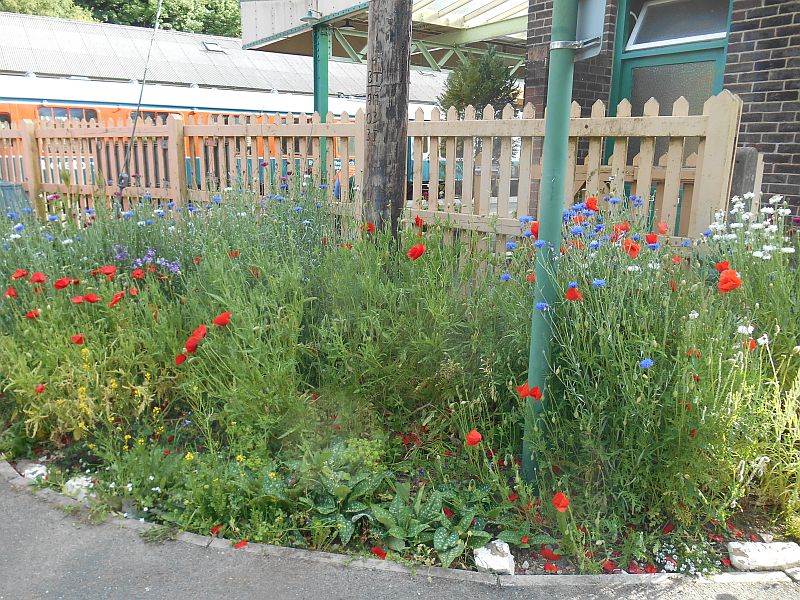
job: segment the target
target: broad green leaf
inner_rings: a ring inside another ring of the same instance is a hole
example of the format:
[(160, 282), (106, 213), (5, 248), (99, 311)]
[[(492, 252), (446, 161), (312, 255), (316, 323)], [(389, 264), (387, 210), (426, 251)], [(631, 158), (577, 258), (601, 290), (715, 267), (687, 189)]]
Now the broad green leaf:
[(355, 531), (355, 526), (350, 520), (346, 519), (343, 515), (339, 514), (337, 520), (337, 524), (339, 528), (339, 536), (341, 541), (343, 545), (347, 545)]
[(463, 553), (465, 547), (463, 542), (459, 540), (455, 547), (437, 553), (442, 564), (442, 566), (446, 568), (449, 567), (452, 562)]
[(385, 538), (384, 543), (385, 541), (386, 546), (395, 551), (399, 552), (406, 548), (405, 541), (399, 538), (391, 537), (392, 536)]
[(372, 494), (375, 490), (383, 481), (385, 477), (386, 473), (380, 473), (378, 474), (372, 475), (360, 481), (354, 485), (351, 495), (351, 500), (361, 499), (365, 498)]
[(354, 501), (347, 504), (345, 508), (345, 512), (351, 513), (364, 512), (370, 508), (364, 503), (359, 501)]
[(372, 511), (374, 516), (377, 521), (383, 525), (388, 529), (397, 526), (394, 517), (385, 509), (378, 505), (372, 505)]
[(480, 547), (484, 545), (490, 541), (492, 537), (490, 533), (483, 531), (472, 531), (469, 533), (467, 545), (471, 548), (476, 548)]
[(407, 534), (405, 530), (398, 526), (394, 526), (388, 530), (387, 535), (401, 539), (405, 540), (407, 538)]
[(334, 498), (328, 495), (324, 495), (319, 498), (314, 509), (322, 515), (327, 515), (333, 513), (336, 509), (336, 504)]
[(446, 527), (439, 527), (434, 534), (434, 547), (439, 553), (455, 546), (459, 541), (459, 536), (454, 532), (449, 531)]
[(334, 486), (333, 492), (334, 496), (341, 502), (350, 494), (351, 488), (345, 485), (340, 485)]
[(419, 514), (419, 519), (424, 522), (430, 522), (441, 518), (443, 506), (442, 497), (438, 492), (433, 492)]
[(396, 520), (400, 518), (403, 508), (405, 508), (405, 505), (401, 497), (398, 495), (393, 499), (388, 508), (389, 513), (393, 516)]

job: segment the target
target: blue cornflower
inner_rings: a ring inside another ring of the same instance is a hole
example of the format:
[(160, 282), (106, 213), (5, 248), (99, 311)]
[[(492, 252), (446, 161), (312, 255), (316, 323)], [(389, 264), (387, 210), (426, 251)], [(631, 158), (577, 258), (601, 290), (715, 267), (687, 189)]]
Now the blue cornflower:
[(605, 228), (604, 224), (600, 223), (599, 223), (594, 226), (594, 228), (595, 232), (599, 232)]
[(596, 240), (593, 240), (589, 245), (590, 249), (596, 250), (600, 245), (600, 242)]
[(545, 302), (540, 302), (536, 303), (535, 308), (540, 311), (544, 311), (548, 309), (549, 305)]
[(629, 198), (633, 201), (633, 206), (638, 208), (642, 206), (643, 204), (643, 200), (637, 196), (633, 195)]
[(507, 273), (504, 273), (500, 275), (500, 279), (503, 281), (508, 281), (511, 279), (511, 275)]
[(48, 221), (53, 222), (58, 221), (58, 217), (55, 215), (48, 215), (47, 218)]
[(146, 219), (145, 222), (146, 225), (152, 225), (154, 221), (151, 219)]
[(572, 289), (578, 287), (578, 282), (573, 281), (568, 283), (568, 288)]
[(646, 358), (639, 362), (640, 366), (644, 369), (650, 368), (654, 365), (654, 361), (650, 358)]
[(275, 200), (280, 202), (284, 201), (285, 198), (282, 196), (274, 196), (274, 198)]
[(149, 193), (144, 193), (142, 197), (146, 200), (152, 199), (152, 195)]
[(165, 215), (165, 211), (162, 209), (156, 209), (155, 211), (154, 209), (154, 214), (159, 217), (164, 217)]
[(319, 189), (324, 190), (328, 188), (327, 184), (320, 184), (319, 187)]
[(606, 280), (604, 279), (593, 279), (592, 284), (593, 287), (605, 287), (606, 285)]
[(583, 216), (588, 217), (590, 217), (594, 215), (594, 211), (590, 209), (582, 209), (580, 214)]
[(608, 202), (612, 199), (607, 195), (603, 197), (602, 200), (606, 202)]
[(641, 238), (642, 237), (638, 234), (634, 234), (632, 237), (633, 240), (635, 241), (639, 241)]
[(533, 221), (533, 217), (528, 215), (523, 215), (525, 216), (520, 216), (518, 220), (522, 223), (525, 224), (530, 223)]
[(216, 204), (220, 204), (222, 202), (222, 198), (218, 195), (214, 195), (211, 200)]
[(687, 240), (689, 239), (682, 241), (681, 244), (682, 247), (690, 247), (692, 244), (691, 240)]
[(258, 203), (262, 206), (266, 206), (267, 204), (266, 200), (262, 200)]
[(288, 187), (289, 187), (287, 183), (284, 183), (279, 186), (281, 190), (282, 189), (288, 189)]
[(609, 202), (612, 204), (619, 204), (621, 201), (621, 199), (616, 197), (613, 197), (609, 199)]
[(47, 232), (42, 232), (42, 236), (48, 241), (52, 241), (53, 239), (52, 235), (51, 235)]
[(171, 208), (175, 206), (175, 202), (174, 201), (170, 201), (165, 205), (169, 208)]
[(611, 240), (610, 236), (606, 235), (604, 235), (600, 237), (601, 241), (607, 242)]
[(276, 196), (273, 194), (267, 194), (265, 197), (268, 199), (274, 199)]
[(648, 248), (652, 250), (658, 250), (660, 246), (660, 244), (658, 243), (650, 243), (652, 244), (648, 244)]
[(704, 236), (708, 237), (712, 235), (712, 231), (710, 230), (705, 230), (703, 233)]
[(575, 212), (576, 211), (582, 210), (586, 208), (586, 204), (583, 202), (573, 205), (572, 208)]
[(306, 226), (311, 224), (311, 221), (309, 220), (303, 220), (302, 223), (303, 225), (307, 225)]
[(298, 213), (303, 211), (303, 207), (301, 206), (295, 206), (293, 209), (294, 212), (298, 212)]
[(33, 211), (34, 210), (30, 207), (24, 207), (23, 206), (22, 211), (27, 214), (31, 214)]
[(95, 210), (91, 208), (85, 209), (85, 214), (90, 215), (94, 214), (95, 212)]
[(533, 243), (535, 247), (540, 248), (544, 246), (546, 242), (543, 240), (537, 240)]
[(516, 242), (510, 241), (506, 243), (506, 249), (510, 251), (514, 250), (517, 246)]
[(314, 207), (318, 209), (322, 207), (322, 204), (320, 203), (316, 203)]
[(570, 233), (574, 235), (579, 236), (583, 234), (584, 230), (583, 226), (577, 225), (570, 228)]
[(134, 216), (134, 213), (131, 211), (123, 211), (121, 214), (122, 217), (128, 219)]
[(15, 232), (16, 231), (19, 232), (24, 230), (25, 229), (25, 225), (21, 223), (17, 223), (13, 228)]
[(6, 214), (6, 215), (9, 219), (14, 220), (15, 220), (18, 218), (18, 214), (16, 212), (12, 211), (11, 211)]
[(524, 238), (525, 237), (529, 237), (533, 236), (533, 233), (529, 230), (528, 230), (523, 233)]

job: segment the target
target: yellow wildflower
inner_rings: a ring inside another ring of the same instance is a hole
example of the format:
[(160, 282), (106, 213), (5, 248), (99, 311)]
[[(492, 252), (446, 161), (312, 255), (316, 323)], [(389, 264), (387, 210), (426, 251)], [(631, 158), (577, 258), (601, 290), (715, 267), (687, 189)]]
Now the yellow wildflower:
[(145, 441), (143, 438), (138, 438), (137, 440), (137, 444), (141, 446), (144, 445)]
[(189, 461), (193, 460), (194, 456), (192, 452), (187, 452), (184, 457), (185, 461)]

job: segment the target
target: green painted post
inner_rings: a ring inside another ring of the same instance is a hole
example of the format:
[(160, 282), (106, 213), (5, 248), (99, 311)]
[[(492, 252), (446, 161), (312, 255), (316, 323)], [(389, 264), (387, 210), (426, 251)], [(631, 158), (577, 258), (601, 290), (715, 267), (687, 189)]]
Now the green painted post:
[[(523, 474), (528, 482), (536, 484), (538, 467), (532, 456), (532, 441), (543, 432), (542, 414), (550, 400), (545, 384), (550, 367), (551, 341), (552, 332), (549, 311), (535, 308), (539, 303), (554, 304), (559, 294), (552, 276), (555, 268), (554, 253), (559, 253), (562, 239), (562, 213), (565, 194), (564, 184), (568, 149), (569, 123), (572, 94), (575, 47), (551, 48), (550, 53), (542, 175), (539, 208), (539, 239), (547, 243), (537, 253), (535, 270), (536, 278), (534, 293), (528, 373), (528, 382), (531, 387), (538, 386), (542, 392), (542, 401), (527, 398), (523, 444)], [(551, 43), (576, 41), (578, 0), (558, 0), (553, 7)]]
[[(330, 53), (330, 28), (326, 25), (314, 25), (313, 30), (313, 62), (314, 88), (314, 111), (320, 115), (321, 122), (325, 122), (328, 109), (329, 86), (328, 81), (328, 64)], [(324, 181), (327, 177), (326, 166), (326, 145), (325, 140), (321, 138), (319, 159), (321, 163), (321, 176)], [(308, 167), (304, 166), (304, 171)]]

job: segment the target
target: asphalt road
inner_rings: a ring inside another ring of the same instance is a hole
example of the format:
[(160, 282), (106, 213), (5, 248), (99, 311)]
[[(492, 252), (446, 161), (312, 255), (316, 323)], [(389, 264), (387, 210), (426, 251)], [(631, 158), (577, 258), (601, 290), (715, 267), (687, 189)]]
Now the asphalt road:
[(11, 486), (5, 478), (0, 478), (0, 600), (67, 599), (85, 600), (174, 599), (261, 599), (274, 600), (307, 599), (334, 600), (342, 599), (399, 600), (426, 598), (442, 600), (522, 599), (526, 600), (583, 599), (629, 599), (800, 600), (800, 583), (718, 583), (687, 581), (645, 585), (620, 583), (619, 579), (609, 578), (607, 585), (592, 577), (587, 584), (560, 583), (558, 575), (540, 579), (542, 586), (504, 589), (482, 583), (455, 581), (418, 574), (398, 573), (332, 564), (324, 561), (266, 556), (225, 548), (206, 548), (179, 541), (158, 545), (146, 544), (136, 531), (111, 523), (90, 525), (33, 495), (29, 490)]

